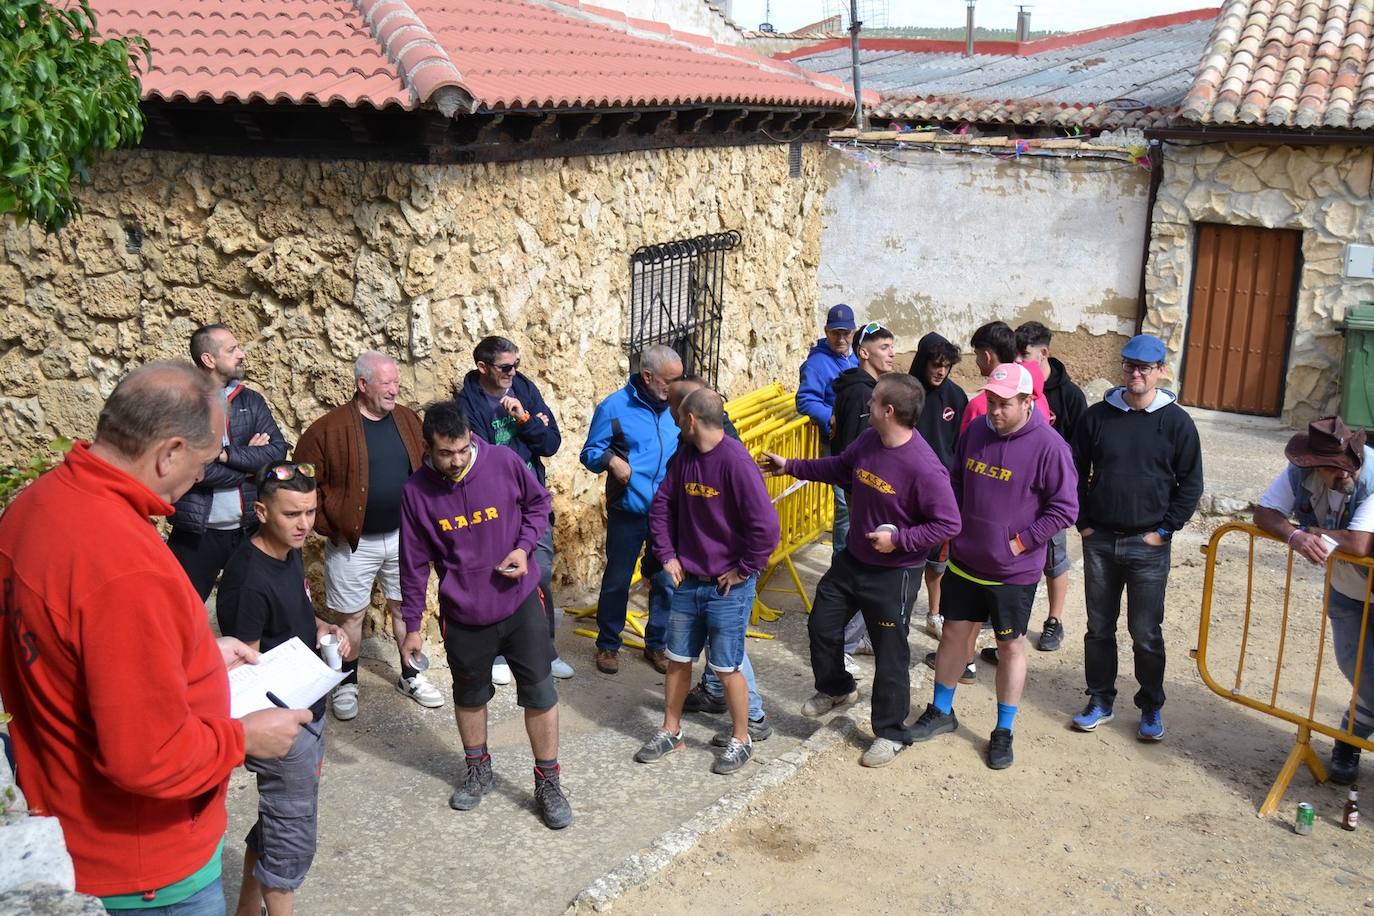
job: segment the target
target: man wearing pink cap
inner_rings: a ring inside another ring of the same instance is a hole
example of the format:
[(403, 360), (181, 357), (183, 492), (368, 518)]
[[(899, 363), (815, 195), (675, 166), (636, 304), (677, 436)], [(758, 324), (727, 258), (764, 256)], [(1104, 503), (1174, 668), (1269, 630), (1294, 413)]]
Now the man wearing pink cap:
[(952, 705), (959, 677), (973, 652), (982, 623), (991, 621), (998, 645), (997, 692), (997, 725), (990, 738), (986, 764), (996, 770), (1012, 766), (1012, 729), (1026, 675), (1026, 631), (1049, 540), (1077, 518), (1077, 475), (1069, 447), (1032, 405), (1033, 378), (1024, 364), (1001, 364), (992, 370), (983, 389), (989, 412), (968, 426), (957, 449), (958, 467), (951, 481), (962, 519), (962, 530), (952, 541), (940, 608), (945, 624), (937, 653), (933, 701), (908, 732), (912, 742), (923, 741), (959, 727)]

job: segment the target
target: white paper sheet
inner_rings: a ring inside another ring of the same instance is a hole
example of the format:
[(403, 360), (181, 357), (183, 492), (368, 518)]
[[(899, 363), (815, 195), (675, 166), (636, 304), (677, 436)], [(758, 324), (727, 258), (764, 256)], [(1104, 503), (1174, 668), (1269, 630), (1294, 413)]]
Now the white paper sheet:
[(275, 707), (265, 694), (270, 690), (291, 708), (308, 708), (341, 682), (346, 674), (331, 669), (297, 637), (261, 655), (257, 665), (243, 665), (229, 672), (231, 692), (231, 717), (240, 718), (252, 712)]

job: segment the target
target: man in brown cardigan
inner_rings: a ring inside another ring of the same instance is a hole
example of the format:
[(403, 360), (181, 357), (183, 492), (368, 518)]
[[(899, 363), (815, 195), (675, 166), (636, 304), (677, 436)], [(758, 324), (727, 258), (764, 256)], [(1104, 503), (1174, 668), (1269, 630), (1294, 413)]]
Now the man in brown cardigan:
[[(400, 615), (399, 552), (400, 501), (403, 484), (423, 460), (424, 446), (420, 419), (412, 410), (396, 403), (400, 377), (394, 359), (371, 350), (361, 355), (355, 365), (356, 394), (352, 400), (328, 412), (304, 431), (293, 459), (315, 466), (319, 501), (314, 530), (327, 539), (325, 554), (326, 603), (348, 635), (351, 657), (344, 658), (345, 679), (332, 694), (333, 713), (340, 721), (355, 718), (358, 709), (357, 658), (362, 639), (363, 616), (370, 605), (374, 583), (380, 580), (398, 647), (406, 635), (406, 625)], [(443, 706), (443, 695), (402, 657), (397, 689), (426, 708)]]

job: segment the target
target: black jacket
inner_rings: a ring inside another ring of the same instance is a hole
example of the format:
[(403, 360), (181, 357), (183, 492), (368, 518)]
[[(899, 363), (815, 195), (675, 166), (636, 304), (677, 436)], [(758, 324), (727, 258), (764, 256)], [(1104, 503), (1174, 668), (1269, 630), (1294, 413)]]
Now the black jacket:
[[(204, 532), (215, 490), (236, 488), (240, 491), (241, 509), (240, 527), (246, 527), (256, 522), (252, 507), (256, 497), (255, 476), (267, 465), (286, 458), (287, 444), (265, 401), (259, 393), (240, 385), (229, 398), (227, 413), (228, 437), (227, 463), (213, 462), (207, 466), (202, 479), (174, 504), (175, 512), (171, 518), (172, 528), (196, 534)], [(270, 442), (262, 446), (247, 446), (248, 440), (260, 433), (267, 433)]]
[(931, 331), (920, 339), (917, 352), (909, 371), (921, 384), (925, 391), (925, 402), (915, 428), (946, 467), (953, 474), (957, 464), (956, 449), (961, 419), (969, 400), (966, 392), (947, 375), (940, 385), (932, 388), (927, 381), (925, 368), (935, 347), (948, 341), (939, 334)]
[(474, 369), (468, 372), (455, 393), (455, 398), (463, 408), (475, 435), (486, 442), (506, 445), (518, 454), (534, 474), (541, 486), (546, 485), (546, 474), (542, 459), (555, 455), (561, 445), (561, 434), (554, 415), (534, 383), (517, 371), (510, 392), (530, 415), (525, 424), (517, 424), (503, 409), (492, 410), (488, 397), (480, 386), (478, 371)]
[(1103, 401), (1088, 407), (1076, 427), (1073, 451), (1079, 477), (1079, 529), (1090, 528), (1125, 534), (1145, 533), (1162, 527), (1171, 533), (1182, 528), (1194, 513), (1203, 491), (1203, 470), (1199, 437), (1190, 415), (1177, 404), (1174, 394), (1160, 388), (1152, 410), (1133, 410), (1125, 403), (1121, 387), (1107, 391)]
[(877, 380), (861, 366), (844, 370), (834, 381), (833, 385), (836, 392), (830, 441), (830, 453), (837, 456), (869, 427), (869, 402)]
[(1044, 394), (1050, 410), (1052, 427), (1061, 434), (1067, 442), (1072, 443), (1077, 423), (1087, 409), (1086, 397), (1083, 392), (1071, 379), (1063, 363), (1054, 357), (1049, 357), (1050, 373), (1044, 384)]

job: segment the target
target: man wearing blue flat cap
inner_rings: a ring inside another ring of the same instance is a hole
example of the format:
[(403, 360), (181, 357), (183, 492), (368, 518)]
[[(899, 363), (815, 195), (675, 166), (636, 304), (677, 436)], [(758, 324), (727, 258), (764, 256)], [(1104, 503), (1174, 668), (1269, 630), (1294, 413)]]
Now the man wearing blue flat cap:
[[(811, 418), (819, 427), (822, 455), (828, 455), (836, 393), (833, 383), (842, 372), (859, 365), (852, 350), (851, 339), (856, 326), (853, 310), (848, 304), (839, 303), (829, 309), (824, 329), (826, 337), (816, 340), (800, 368), (799, 384), (795, 400), (798, 412)], [(835, 552), (842, 550), (848, 528), (848, 511), (845, 491), (837, 485), (834, 489), (835, 507), (832, 537)]]
[(1083, 544), (1087, 622), (1084, 644), (1088, 704), (1071, 722), (1079, 731), (1090, 731), (1113, 718), (1118, 657), (1116, 635), (1123, 591), (1127, 594), (1127, 623), (1133, 643), (1135, 675), (1139, 685), (1134, 701), (1141, 714), (1137, 737), (1143, 741), (1161, 741), (1165, 733), (1160, 710), (1164, 704), (1165, 645), (1162, 632), (1172, 533), (1182, 528), (1195, 511), (1204, 487), (1199, 438), (1194, 423), (1172, 392), (1157, 387), (1166, 357), (1165, 345), (1156, 337), (1138, 334), (1122, 350), (1123, 385), (1106, 391), (1103, 401), (1088, 408), (1075, 429), (1073, 447), (1079, 478), (1079, 528)]

